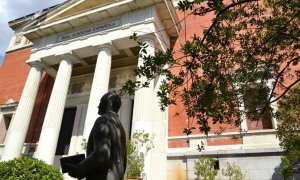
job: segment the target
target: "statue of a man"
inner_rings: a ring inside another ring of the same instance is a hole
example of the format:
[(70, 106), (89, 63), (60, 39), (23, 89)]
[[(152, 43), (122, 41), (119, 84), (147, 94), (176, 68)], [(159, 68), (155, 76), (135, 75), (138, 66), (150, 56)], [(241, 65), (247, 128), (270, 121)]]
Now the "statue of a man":
[(120, 121), (117, 113), (119, 109), (121, 104), (121, 100), (119, 96), (113, 92), (109, 92), (104, 95), (101, 99), (98, 108), (99, 109), (98, 114), (102, 116), (97, 118), (91, 132), (89, 136), (87, 147), (87, 158), (86, 158), (78, 164), (76, 165), (67, 164), (68, 168), (68, 172), (70, 176), (80, 179), (86, 177), (86, 180), (123, 180), (126, 167), (127, 160), (126, 151), (126, 136), (125, 131)]

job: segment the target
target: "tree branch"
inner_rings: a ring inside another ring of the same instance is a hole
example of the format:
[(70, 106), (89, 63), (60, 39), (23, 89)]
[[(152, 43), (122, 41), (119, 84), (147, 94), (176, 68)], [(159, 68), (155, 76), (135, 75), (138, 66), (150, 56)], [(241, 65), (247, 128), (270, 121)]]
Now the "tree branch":
[(234, 3), (233, 3), (227, 6), (223, 9), (218, 12), (212, 24), (204, 35), (200, 43), (202, 45), (204, 42), (206, 38), (210, 32), (212, 30), (219, 20), (218, 21), (219, 16), (223, 14), (226, 11), (231, 8), (245, 3), (258, 1), (260, 0), (243, 0), (245, 1), (241, 1)]
[(288, 86), (284, 92), (279, 96), (272, 101), (271, 100), (270, 104), (277, 101), (285, 95), (289, 90), (291, 88), (296, 84), (299, 82), (300, 82), (300, 78), (298, 78), (298, 79)]
[[(270, 94), (270, 98), (269, 96), (268, 102), (270, 102), (269, 104), (273, 103), (272, 102), (276, 102), (274, 101), (271, 102), (272, 96), (273, 98), (273, 94), (275, 90), (276, 84), (278, 83), (279, 79), (283, 74), (285, 70), (289, 67), (289, 65), (295, 61), (300, 59), (300, 56), (297, 57), (292, 59), (291, 59), (281, 71), (279, 72), (274, 84), (272, 90)], [(290, 89), (290, 87), (287, 87), (287, 89)]]

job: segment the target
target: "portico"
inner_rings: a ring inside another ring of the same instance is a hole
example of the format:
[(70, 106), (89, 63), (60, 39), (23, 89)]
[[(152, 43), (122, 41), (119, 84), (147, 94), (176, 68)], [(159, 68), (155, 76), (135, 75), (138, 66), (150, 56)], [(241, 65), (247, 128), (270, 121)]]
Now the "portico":
[[(153, 54), (157, 49), (164, 50), (170, 46), (170, 38), (178, 36), (179, 30), (178, 20), (172, 2), (159, 0), (154, 3), (152, 0), (138, 1), (129, 0), (119, 1), (80, 0), (67, 2), (49, 12), (42, 17), (34, 19), (24, 30), (24, 36), (33, 42), (32, 54), (27, 62), (32, 68), (28, 76), (26, 84), (13, 121), (8, 131), (8, 137), (1, 160), (9, 160), (21, 155), (41, 77), (43, 71), (52, 76), (55, 80), (45, 117), (38, 145), (34, 156), (50, 164), (55, 164), (55, 156), (60, 134), (65, 108), (74, 107), (76, 111), (70, 146), (68, 154), (80, 153), (81, 149), (80, 145), (83, 138), (87, 139), (94, 122), (98, 116), (97, 109), (99, 101), (103, 94), (111, 90), (118, 90), (125, 81), (136, 78), (131, 75), (131, 71), (142, 64), (138, 43), (129, 38), (133, 33), (137, 33), (140, 41), (148, 44), (147, 53)], [(158, 101), (155, 92), (160, 83), (161, 77), (158, 82), (152, 83), (150, 87), (139, 90), (134, 97), (123, 97), (120, 114), (127, 132), (138, 130), (144, 130), (155, 135), (158, 140), (152, 154), (157, 158), (166, 159), (167, 137), (167, 113), (159, 111)], [(146, 175), (155, 179), (156, 175), (161, 177), (161, 174), (152, 174), (150, 158)], [(133, 99), (135, 103), (132, 111)]]

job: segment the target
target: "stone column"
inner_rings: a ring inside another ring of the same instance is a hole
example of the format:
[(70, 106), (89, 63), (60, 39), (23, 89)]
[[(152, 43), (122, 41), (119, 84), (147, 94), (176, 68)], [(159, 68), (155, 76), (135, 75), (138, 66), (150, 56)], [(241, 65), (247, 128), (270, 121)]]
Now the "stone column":
[(20, 156), (21, 155), (26, 136), (30, 121), (33, 109), (38, 91), (42, 73), (42, 67), (34, 63), (31, 68), (24, 88), (14, 117), (9, 128), (5, 146), (1, 161), (10, 160)]
[[(242, 94), (238, 94), (238, 103), (239, 107), (238, 107), (241, 112), (241, 114), (240, 121), (241, 119), (240, 125), (241, 131), (244, 132), (248, 131), (247, 122), (247, 120), (245, 112), (245, 105), (243, 100), (243, 96)], [(240, 88), (239, 85), (240, 84), (234, 83), (234, 89), (238, 89)]]
[[(267, 83), (267, 85), (270, 90), (268, 97), (268, 99), (271, 95), (271, 91), (274, 85), (275, 79), (271, 78), (273, 79), (269, 79)], [(277, 103), (276, 101), (270, 104), (272, 111), (273, 115), (274, 114), (276, 113), (278, 108), (277, 107)], [(272, 125), (273, 129), (277, 129), (278, 127), (278, 123), (276, 117), (272, 117)], [(271, 101), (274, 101), (275, 99), (274, 95), (271, 99)]]
[(89, 99), (88, 107), (83, 136), (87, 141), (88, 138), (95, 121), (99, 116), (98, 113), (98, 106), (101, 98), (104, 94), (108, 92), (109, 80), (111, 67), (112, 55), (112, 51), (110, 47), (108, 46), (102, 46), (99, 48), (99, 52), (95, 69), (91, 91)]
[(247, 118), (245, 112), (244, 114), (245, 110), (245, 105), (242, 99), (242, 96), (240, 95), (238, 95), (239, 103), (239, 109), (242, 113), (241, 114), (241, 118), (240, 116), (241, 122), (240, 127), (242, 132), (246, 132), (248, 131)]
[(83, 136), (84, 122), (86, 116), (87, 108), (87, 104), (79, 104), (81, 105), (77, 105), (77, 108), (74, 123), (70, 145), (69, 151), (68, 155), (75, 155), (79, 153), (81, 153), (82, 147), (81, 143), (82, 143)]
[[(152, 129), (151, 128), (152, 111), (151, 111), (154, 104), (153, 103), (153, 89), (153, 81), (151, 81), (149, 87), (140, 89), (135, 92), (134, 105), (132, 123), (133, 123), (132, 128), (132, 132), (145, 130), (143, 131), (150, 133)], [(138, 66), (142, 66), (144, 61), (142, 57), (140, 56), (149, 55), (153, 55), (154, 53), (154, 42), (152, 38), (153, 37), (144, 37), (139, 40), (148, 45), (146, 49), (146, 54), (144, 54), (141, 50), (140, 55), (138, 61)], [(137, 77), (137, 81), (144, 82), (146, 81), (146, 77)]]
[[(133, 133), (137, 131), (139, 132), (143, 131), (150, 134), (151, 135), (153, 135), (152, 130), (154, 107), (154, 83), (152, 80), (149, 85), (149, 87), (140, 89), (135, 92), (134, 105), (132, 123), (132, 127)], [(147, 44), (146, 50), (146, 54), (142, 51), (140, 51), (140, 53), (138, 61), (138, 66), (142, 66), (144, 61), (143, 56), (154, 55), (154, 41), (152, 37), (144, 37), (140, 38), (140, 41)], [(145, 176), (142, 178), (146, 180), (151, 178), (151, 153), (150, 151), (145, 159), (145, 166), (144, 168)], [(144, 82), (146, 81), (146, 77), (137, 77), (137, 81)]]
[(50, 98), (42, 129), (35, 157), (44, 161), (49, 164), (53, 164), (53, 162), (55, 155), (61, 124), (65, 106), (66, 99), (70, 81), (72, 70), (72, 62), (67, 58), (69, 57), (64, 57), (60, 63), (58, 71), (53, 88)]

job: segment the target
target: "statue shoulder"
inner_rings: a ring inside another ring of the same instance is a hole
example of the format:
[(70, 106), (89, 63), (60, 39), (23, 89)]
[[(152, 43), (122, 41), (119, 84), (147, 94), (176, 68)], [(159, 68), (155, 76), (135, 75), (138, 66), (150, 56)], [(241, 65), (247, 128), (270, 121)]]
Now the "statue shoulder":
[(109, 113), (106, 113), (104, 114), (96, 119), (96, 120), (95, 124), (99, 124), (97, 125), (102, 124), (106, 124), (111, 122), (109, 121), (113, 118), (112, 117)]

